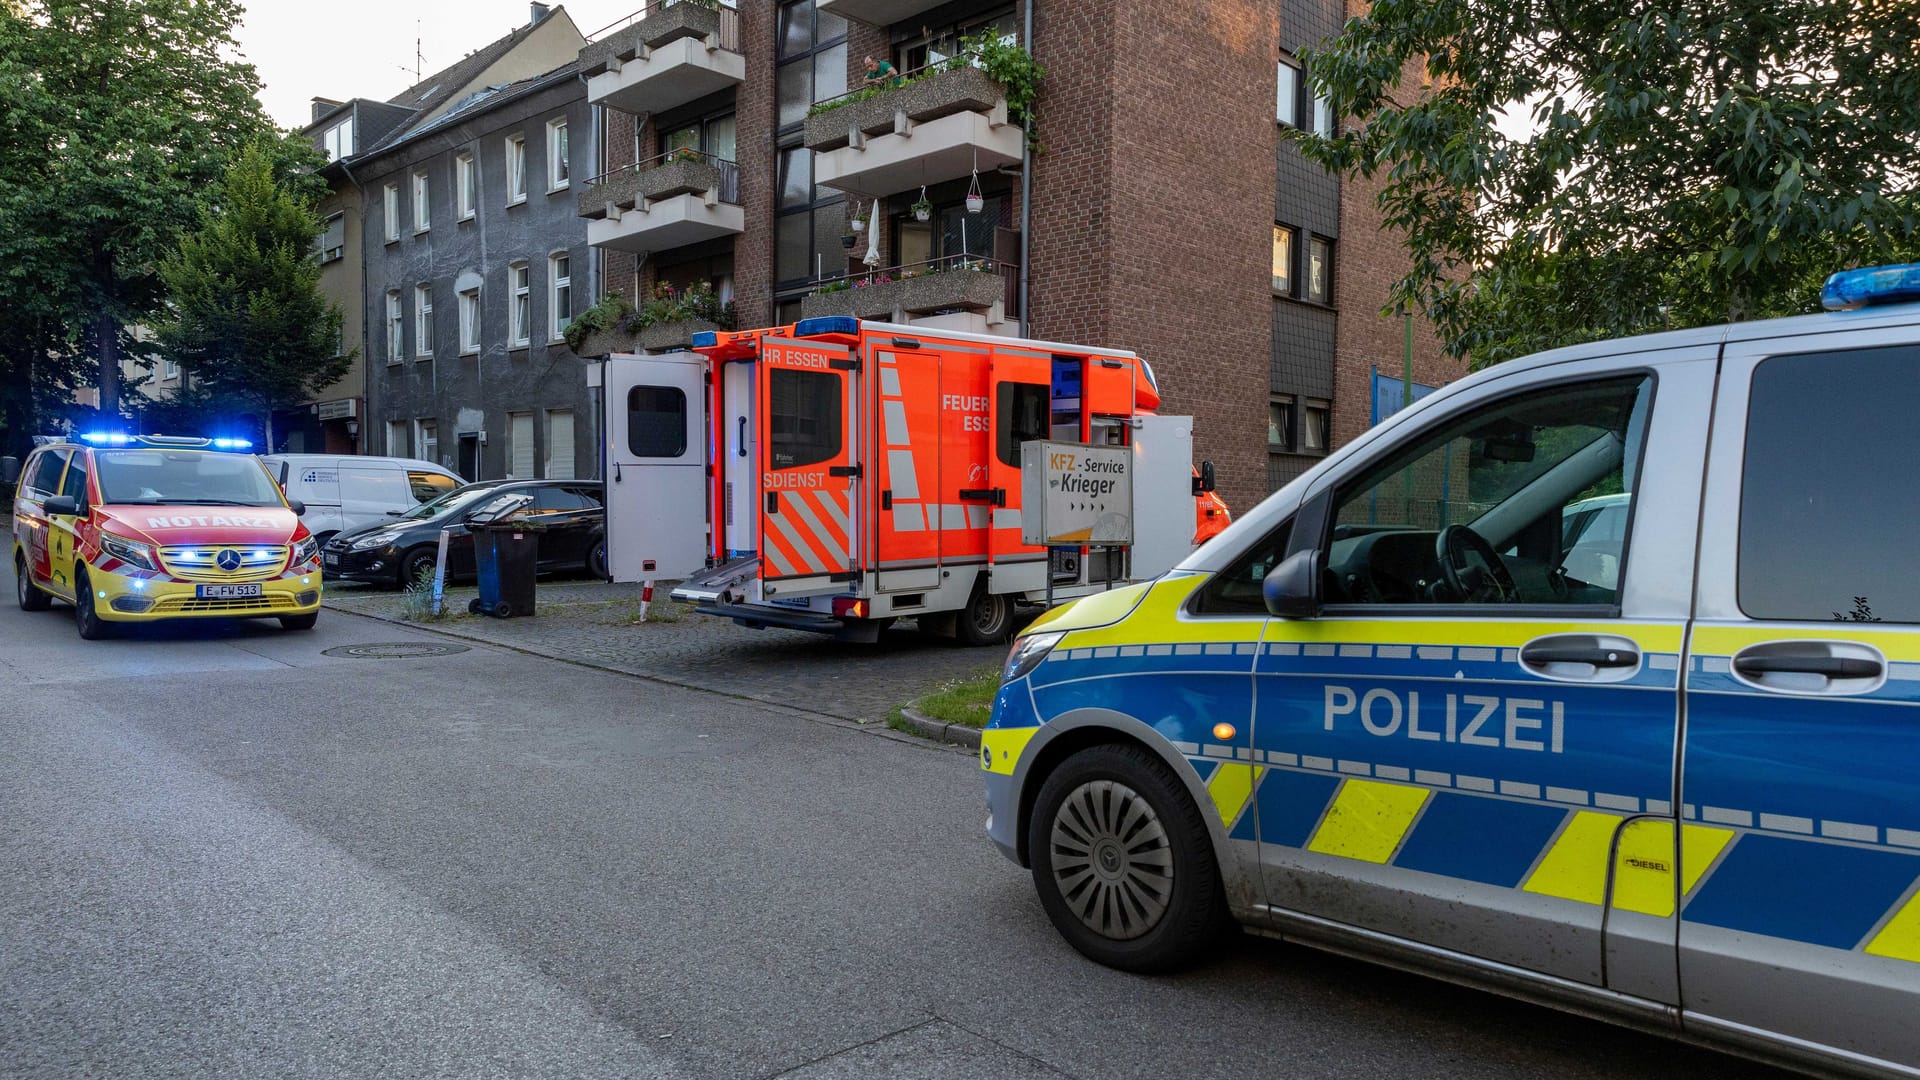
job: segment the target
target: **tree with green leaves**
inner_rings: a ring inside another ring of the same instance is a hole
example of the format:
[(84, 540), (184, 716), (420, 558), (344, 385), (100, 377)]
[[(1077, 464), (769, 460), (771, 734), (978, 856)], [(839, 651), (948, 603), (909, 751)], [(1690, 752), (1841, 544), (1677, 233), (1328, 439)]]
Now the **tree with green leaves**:
[(120, 359), (136, 348), (130, 327), (154, 316), (161, 297), (158, 267), (240, 146), (274, 133), (255, 96), (259, 83), (252, 66), (236, 59), (232, 33), (242, 13), (241, 0), (9, 0), (0, 6), (0, 372), (9, 438), (19, 442), (40, 422), (41, 411), (78, 384), (98, 382), (103, 413), (118, 415)]
[(277, 177), (273, 155), (262, 145), (246, 147), (234, 161), (195, 230), (185, 235), (157, 272), (165, 287), (165, 307), (152, 326), (160, 357), (180, 365), (184, 381), (202, 395), (246, 403), (261, 417), (268, 451), (276, 448), (273, 411), (297, 405), (350, 370), (352, 354), (336, 355), (343, 314), (319, 292), (320, 266), (315, 244), (324, 226), (316, 211), (316, 193), (306, 184), (294, 189)]
[(1303, 136), (1304, 153), (1329, 168), (1376, 180), (1385, 223), (1403, 234), (1413, 265), (1391, 294), (1396, 311), (1421, 311), (1435, 323), (1450, 351), (1483, 365), (1544, 348), (1624, 334), (1818, 310), (1819, 284), (1832, 270), (1920, 256), (1920, 2), (1901, 0), (1380, 0), (1306, 60), (1310, 78), (1352, 122), (1332, 137)]

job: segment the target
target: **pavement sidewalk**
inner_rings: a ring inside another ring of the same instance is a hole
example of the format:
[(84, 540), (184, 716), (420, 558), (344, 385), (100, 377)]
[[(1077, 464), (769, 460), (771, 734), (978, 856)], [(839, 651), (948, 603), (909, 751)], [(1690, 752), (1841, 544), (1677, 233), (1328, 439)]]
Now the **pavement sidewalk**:
[(403, 619), (403, 593), (328, 581), (324, 601), (325, 607), (597, 668), (861, 722), (881, 722), (892, 707), (914, 700), (943, 682), (975, 674), (1003, 657), (1003, 647), (964, 647), (947, 638), (922, 636), (907, 619), (895, 624), (874, 644), (843, 643), (801, 631), (747, 629), (666, 600), (666, 588), (658, 586), (647, 623), (638, 620), (641, 585), (543, 579), (538, 586), (535, 616), (503, 620), (467, 614), (467, 603), (478, 591), (471, 587), (448, 588), (440, 621), (413, 622)]

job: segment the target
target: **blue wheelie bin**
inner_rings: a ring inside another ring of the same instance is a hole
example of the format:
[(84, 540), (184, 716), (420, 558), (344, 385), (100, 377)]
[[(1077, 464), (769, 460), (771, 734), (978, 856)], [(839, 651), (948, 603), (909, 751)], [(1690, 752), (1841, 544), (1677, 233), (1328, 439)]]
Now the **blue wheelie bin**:
[(479, 596), (469, 604), (469, 612), (502, 618), (533, 615), (535, 610), (537, 555), (537, 532), (522, 523), (499, 522), (470, 526), (474, 540)]

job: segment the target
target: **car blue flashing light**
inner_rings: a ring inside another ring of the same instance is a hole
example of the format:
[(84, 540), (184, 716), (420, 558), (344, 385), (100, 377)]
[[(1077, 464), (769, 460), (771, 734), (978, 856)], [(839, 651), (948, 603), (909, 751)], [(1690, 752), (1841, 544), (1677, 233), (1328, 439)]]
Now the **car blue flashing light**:
[(859, 331), (859, 319), (848, 316), (804, 318), (795, 324), (793, 333), (796, 338), (807, 338), (834, 334), (857, 335)]
[(1871, 305), (1920, 300), (1920, 263), (1848, 270), (1833, 274), (1826, 282), (1822, 294), (1823, 306), (1829, 310), (1849, 310)]
[(691, 334), (691, 348), (695, 349), (716, 347), (717, 343), (717, 331), (701, 331)]
[(135, 441), (133, 437), (124, 433), (106, 432), (91, 432), (80, 435), (81, 440), (92, 445), (100, 445), (121, 446), (128, 445)]
[(251, 440), (221, 437), (212, 440), (212, 445), (219, 449), (250, 449), (252, 445)]

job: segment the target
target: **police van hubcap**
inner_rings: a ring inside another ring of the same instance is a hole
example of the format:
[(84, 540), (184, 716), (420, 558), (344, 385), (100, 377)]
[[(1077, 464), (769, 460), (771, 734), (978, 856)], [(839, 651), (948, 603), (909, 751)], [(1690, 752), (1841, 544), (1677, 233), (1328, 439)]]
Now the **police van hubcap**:
[(1167, 835), (1152, 807), (1134, 790), (1121, 783), (1104, 780), (1082, 784), (1067, 796), (1054, 816), (1051, 834), (1051, 870), (1062, 897), (1085, 926), (1112, 940), (1128, 940), (1145, 934), (1160, 922), (1167, 909), (1173, 882), (1173, 859)]

